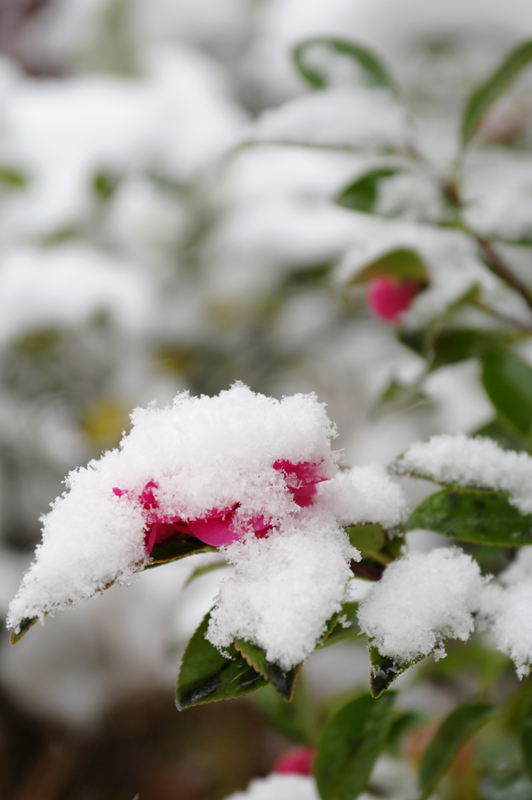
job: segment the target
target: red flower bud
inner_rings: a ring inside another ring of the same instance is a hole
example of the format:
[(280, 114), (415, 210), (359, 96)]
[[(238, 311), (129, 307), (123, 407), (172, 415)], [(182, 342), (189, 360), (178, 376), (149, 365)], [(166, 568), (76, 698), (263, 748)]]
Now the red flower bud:
[(382, 276), (369, 281), (367, 288), (367, 303), (373, 315), (379, 319), (392, 323), (397, 323), (401, 315), (409, 308), (413, 299), (423, 286), (419, 282), (410, 280), (402, 280), (389, 276)]
[(278, 758), (273, 767), (273, 772), (283, 774), (295, 774), (309, 776), (313, 774), (313, 762), (315, 755), (314, 748), (303, 746), (290, 749)]

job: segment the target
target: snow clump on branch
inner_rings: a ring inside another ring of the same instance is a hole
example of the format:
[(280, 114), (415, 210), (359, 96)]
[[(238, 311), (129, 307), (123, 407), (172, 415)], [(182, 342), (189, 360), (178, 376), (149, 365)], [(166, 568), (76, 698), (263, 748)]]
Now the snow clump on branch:
[(215, 397), (178, 395), (171, 406), (158, 409), (154, 405), (133, 411), (131, 432), (123, 438), (120, 447), (68, 475), (65, 493), (54, 501), (51, 511), (43, 518), (43, 540), (9, 610), (8, 626), (21, 633), (31, 620), (85, 600), (114, 582), (127, 583), (133, 574), (164, 556), (164, 547), (191, 546), (194, 551), (216, 547), (236, 567), (234, 576), (222, 583), (207, 637), (220, 648), (240, 636), (264, 648), (269, 658), (288, 669), (311, 653), (325, 630), (327, 621), (345, 600), (351, 560), (360, 558), (341, 525), (375, 522), (392, 529), (404, 516), (405, 504), (401, 492), (381, 466), (358, 467), (339, 475), (331, 440), (337, 432), (314, 395), (300, 394), (278, 400), (258, 394), (239, 383)]

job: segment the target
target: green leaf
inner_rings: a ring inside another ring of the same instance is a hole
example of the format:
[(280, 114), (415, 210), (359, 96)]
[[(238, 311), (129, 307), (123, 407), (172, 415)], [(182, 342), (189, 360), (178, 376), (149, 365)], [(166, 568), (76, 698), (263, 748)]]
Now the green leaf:
[(207, 545), (194, 537), (177, 538), (162, 544), (155, 544), (151, 553), (151, 561), (145, 565), (141, 567), (139, 571), (154, 568), (159, 566), (194, 554), (201, 553), (217, 552), (216, 548)]
[(386, 545), (386, 536), (383, 527), (379, 524), (363, 524), (346, 527), (346, 530), (351, 544), (359, 550), (363, 557), (376, 554)]
[(116, 176), (104, 171), (99, 171), (92, 177), (92, 188), (95, 195), (100, 201), (105, 202), (111, 198), (117, 187), (119, 180)]
[(426, 529), (438, 532), (455, 539), (492, 546), (513, 547), (532, 544), (532, 515), (522, 515), (518, 509), (511, 505), (506, 496), (485, 491), (460, 491), (453, 489), (445, 489), (424, 499), (414, 510), (405, 524), (405, 530)]
[(496, 418), (490, 422), (482, 426), (472, 433), (473, 436), (481, 436), (490, 438), (497, 442), (500, 447), (506, 450), (525, 451), (529, 449), (530, 443), (525, 439), (516, 434), (512, 427), (500, 419)]
[(515, 431), (528, 438), (532, 432), (532, 367), (520, 357), (514, 353), (507, 350), (487, 354), (483, 359), (482, 382), (487, 395), (500, 416), (511, 425)]
[(360, 633), (357, 614), (358, 606), (358, 602), (346, 602), (342, 607), (341, 613), (336, 615), (329, 621), (327, 630), (317, 647), (326, 647), (356, 636)]
[(357, 77), (361, 74), (368, 85), (386, 88), (395, 92), (395, 86), (386, 69), (378, 58), (367, 48), (351, 41), (330, 37), (317, 37), (304, 41), (295, 48), (293, 55), (296, 66), (303, 78), (315, 89), (325, 89), (339, 84), (335, 75), (342, 75), (341, 85), (345, 86), (348, 69), (344, 68), (351, 62), (353, 70), (351, 85), (358, 85)]
[(205, 637), (209, 622), (210, 611), (204, 619), (190, 640), (184, 653), (178, 678), (176, 693), (176, 704), (179, 710), (208, 702), (234, 698), (254, 691), (266, 685), (267, 681), (253, 669), (233, 645), (227, 648), (229, 658), (225, 658)]
[(398, 676), (428, 656), (422, 655), (417, 658), (407, 662), (399, 662), (387, 656), (381, 655), (376, 647), (370, 644), (369, 650), (371, 666), (371, 695), (375, 698), (379, 698)]
[(511, 343), (516, 340), (516, 335), (498, 330), (485, 330), (470, 328), (456, 328), (440, 332), (434, 339), (432, 346), (432, 356), (429, 370), (434, 371), (444, 366), (473, 358), (480, 358)]
[(378, 194), (379, 184), (381, 180), (396, 175), (401, 169), (389, 167), (385, 168), (375, 169), (367, 173), (345, 188), (336, 199), (336, 203), (345, 208), (356, 211), (366, 213), (373, 213), (378, 199)]
[(189, 576), (183, 585), (183, 589), (184, 588), (194, 581), (197, 578), (209, 573), (228, 566), (228, 563), (224, 560), (222, 560), (207, 564), (199, 567), (194, 570)]
[(423, 718), (418, 712), (402, 712), (398, 711), (393, 717), (386, 742), (386, 748), (396, 756), (400, 755), (401, 743), (405, 735), (413, 728), (419, 725), (423, 722)]
[(29, 179), (27, 174), (17, 168), (4, 165), (5, 166), (0, 166), (0, 184), (2, 184), (6, 187), (12, 189), (21, 189), (27, 186), (29, 182)]
[(495, 708), (488, 704), (472, 704), (461, 706), (453, 711), (442, 723), (425, 751), (420, 765), (419, 782), (422, 795), (421, 800), (426, 800), (432, 793), (462, 746), (479, 728), (492, 719), (496, 712)]
[(271, 683), (284, 700), (288, 702), (292, 700), (296, 684), (301, 668), (302, 664), (299, 664), (287, 671), (283, 670), (279, 665), (268, 661), (263, 649), (249, 642), (239, 639), (235, 641), (235, 646), (237, 650), (251, 667), (264, 678), (267, 682)]
[(513, 49), (491, 76), (472, 93), (467, 102), (462, 120), (461, 132), (462, 144), (465, 148), (476, 132), (485, 113), (490, 107), (511, 85), (520, 73), (532, 60), (532, 41), (527, 41)]
[(13, 646), (20, 641), (30, 629), (32, 627), (37, 623), (39, 617), (35, 617), (23, 619), (19, 625), (17, 631), (13, 630), (10, 635), (10, 642)]
[(532, 698), (528, 704), (527, 710), (523, 725), (521, 736), (521, 747), (524, 765), (530, 779), (532, 779)]
[(350, 282), (351, 285), (365, 282), (381, 276), (390, 276), (404, 280), (412, 280), (424, 283), (428, 281), (428, 270), (418, 253), (412, 250), (400, 248), (388, 252), (377, 259), (355, 275)]
[(353, 800), (362, 792), (370, 777), (375, 762), (384, 746), (388, 733), (396, 692), (390, 692), (375, 700), (368, 694), (347, 703), (334, 714), (325, 727), (318, 749), (314, 764), (314, 769), (319, 793), (322, 800)]

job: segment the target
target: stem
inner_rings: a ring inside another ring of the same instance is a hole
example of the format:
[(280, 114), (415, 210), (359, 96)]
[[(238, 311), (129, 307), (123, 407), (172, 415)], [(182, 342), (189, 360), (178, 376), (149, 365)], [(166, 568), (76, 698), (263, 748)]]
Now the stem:
[(472, 232), (472, 234), (476, 240), (478, 245), (487, 265), (491, 270), (495, 274), (522, 296), (531, 312), (532, 310), (532, 296), (527, 286), (520, 281), (510, 270), (499, 254), (488, 240)]

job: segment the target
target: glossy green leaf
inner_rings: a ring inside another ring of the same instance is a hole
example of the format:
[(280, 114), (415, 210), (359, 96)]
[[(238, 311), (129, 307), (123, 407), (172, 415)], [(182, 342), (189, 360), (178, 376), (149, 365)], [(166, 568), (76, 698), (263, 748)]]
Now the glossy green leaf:
[(315, 89), (324, 89), (335, 86), (338, 82), (334, 79), (339, 72), (342, 77), (341, 85), (345, 86), (350, 62), (352, 62), (353, 72), (352, 85), (358, 85), (360, 74), (369, 86), (382, 87), (395, 91), (395, 86), (386, 69), (378, 58), (367, 48), (351, 41), (330, 37), (316, 37), (303, 42), (295, 48), (293, 55), (296, 66), (303, 78)]
[(420, 765), (419, 782), (422, 795), (421, 800), (426, 800), (432, 793), (464, 743), (482, 726), (494, 717), (496, 710), (491, 704), (476, 704), (464, 705), (454, 710), (442, 723), (425, 751)]
[(329, 621), (328, 628), (325, 634), (322, 638), (318, 646), (323, 647), (327, 647), (333, 644), (352, 638), (360, 633), (357, 614), (358, 608), (358, 602), (346, 602), (342, 607), (341, 613), (336, 615)]
[(378, 199), (379, 184), (381, 180), (391, 177), (397, 174), (401, 170), (390, 167), (377, 169), (370, 171), (345, 188), (336, 199), (336, 203), (345, 208), (359, 212), (368, 213), (373, 213)]
[(519, 356), (511, 351), (504, 350), (499, 352), (489, 353), (483, 358), (482, 382), (488, 396), (498, 414), (518, 432), (528, 438), (532, 432), (532, 367)]
[(359, 550), (363, 556), (377, 553), (386, 545), (386, 536), (383, 527), (379, 524), (363, 524), (347, 527), (346, 530), (351, 544)]
[(10, 643), (13, 645), (19, 642), (25, 635), (38, 621), (38, 617), (32, 617), (23, 619), (20, 624), (17, 631), (11, 631), (10, 638)]
[(210, 611), (204, 619), (190, 640), (184, 653), (178, 678), (176, 693), (176, 704), (179, 710), (208, 702), (233, 698), (252, 692), (266, 685), (267, 681), (253, 669), (233, 645), (227, 648), (229, 658), (225, 658), (205, 637), (209, 622)]
[(469, 359), (482, 357), (515, 341), (515, 335), (499, 330), (486, 330), (470, 328), (457, 328), (440, 332), (434, 339), (432, 346), (432, 356), (429, 370), (433, 371), (445, 366)]
[(530, 779), (532, 779), (532, 698), (528, 703), (527, 710), (523, 724), (521, 736), (521, 747), (524, 765)]
[(475, 134), (485, 113), (491, 106), (512, 84), (522, 70), (529, 65), (532, 60), (532, 41), (527, 41), (513, 49), (491, 76), (471, 94), (466, 105), (462, 120), (461, 133), (462, 145), (466, 146)]
[(405, 280), (414, 280), (424, 284), (428, 279), (428, 271), (422, 259), (417, 252), (409, 249), (400, 248), (388, 252), (380, 257), (356, 274), (350, 282), (352, 285), (365, 282), (378, 277), (389, 276)]
[(480, 491), (458, 491), (454, 489), (445, 489), (424, 499), (414, 510), (405, 524), (405, 530), (426, 529), (441, 533), (451, 538), (492, 546), (513, 547), (532, 544), (532, 515), (522, 515), (518, 509), (511, 505), (504, 495)]
[(322, 800), (354, 800), (363, 790), (370, 778), (373, 767), (386, 741), (390, 725), (392, 711), (396, 693), (390, 692), (375, 700), (368, 694), (344, 704), (332, 717), (327, 724), (320, 741), (314, 764), (314, 769), (319, 793)]
[(271, 683), (280, 695), (288, 702), (292, 700), (296, 684), (302, 665), (299, 664), (287, 671), (283, 670), (279, 665), (268, 661), (263, 649), (249, 642), (239, 639), (235, 641), (235, 646), (237, 650), (254, 670), (265, 678), (267, 682)]
[(399, 662), (387, 656), (381, 655), (376, 647), (370, 644), (369, 650), (371, 666), (371, 696), (378, 699), (382, 694), (393, 682), (398, 676), (428, 656), (423, 655), (416, 659), (406, 662)]
[(500, 447), (507, 450), (524, 451), (528, 450), (530, 446), (530, 442), (514, 432), (514, 428), (498, 418), (495, 418), (490, 422), (482, 426), (473, 432), (472, 436), (481, 436), (490, 438), (497, 442)]
[(156, 544), (153, 548), (151, 554), (151, 561), (142, 567), (140, 571), (153, 568), (194, 554), (201, 553), (217, 552), (217, 549), (209, 546), (194, 537), (183, 537), (174, 539), (162, 544)]

